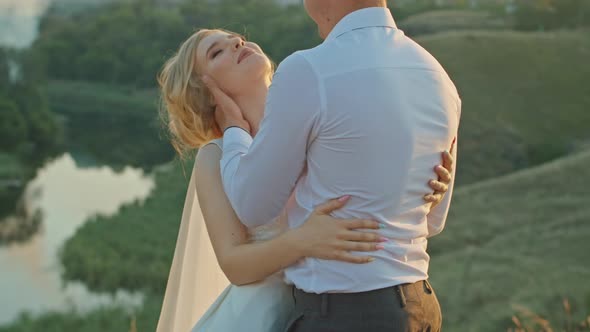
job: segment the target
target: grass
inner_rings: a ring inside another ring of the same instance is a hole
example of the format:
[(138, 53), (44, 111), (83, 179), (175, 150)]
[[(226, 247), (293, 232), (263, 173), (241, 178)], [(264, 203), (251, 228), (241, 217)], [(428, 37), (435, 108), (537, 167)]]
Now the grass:
[(576, 150), (577, 146), (590, 140), (590, 111), (590, 84), (586, 83), (590, 72), (590, 66), (584, 65), (590, 57), (590, 39), (587, 31), (544, 33), (527, 33), (492, 31), (474, 31), (470, 32), (451, 32), (422, 37), (416, 39), (441, 62), (456, 83), (463, 100), (463, 107), (460, 133), (458, 173), (457, 180), (461, 185), (505, 174), (557, 158)]
[(89, 312), (84, 313), (73, 310), (66, 312), (51, 312), (43, 314), (39, 316), (32, 316), (28, 314), (23, 314), (14, 322), (8, 325), (0, 326), (0, 332), (35, 332), (39, 331), (50, 332), (102, 332), (106, 331), (119, 332), (124, 332), (128, 331), (133, 332), (148, 332), (155, 331), (162, 301), (162, 297), (158, 296), (150, 295), (146, 299), (142, 308), (135, 311), (131, 311), (117, 306), (97, 308)]
[(484, 11), (464, 10), (433, 10), (410, 16), (399, 23), (399, 27), (407, 34), (411, 36), (439, 33), (451, 30), (505, 30), (511, 28), (512, 24), (506, 20), (506, 17), (500, 17)]
[(79, 81), (52, 80), (47, 84), (46, 89), (51, 109), (56, 112), (62, 114), (96, 113), (110, 116), (119, 114), (139, 116), (146, 118), (152, 118), (156, 116), (158, 97), (156, 89), (138, 89), (128, 86), (115, 86), (107, 84)]
[(450, 331), (504, 331), (512, 325), (511, 317), (515, 310), (510, 306), (523, 306), (553, 321), (562, 321), (561, 306), (563, 297), (571, 298), (575, 321), (582, 321), (590, 311), (590, 265), (588, 260), (590, 229), (590, 189), (586, 180), (590, 175), (590, 150), (528, 170), (461, 188), (455, 194), (452, 208), (445, 231), (439, 237), (432, 239), (429, 245), (432, 261), (430, 273), (444, 310), (445, 328)]
[(61, 252), (61, 257), (64, 268), (64, 278), (70, 280), (82, 280), (89, 289), (96, 291), (115, 291), (119, 288), (147, 291), (163, 295), (173, 254), (192, 165), (186, 167), (187, 179), (183, 174), (180, 162), (172, 162), (155, 170), (155, 178), (156, 188), (143, 204), (137, 202), (123, 206), (115, 216), (109, 218), (101, 216), (94, 217), (77, 230), (74, 236), (66, 241)]
[[(463, 31), (442, 33), (417, 38), (418, 42), (431, 52), (445, 67), (457, 85), (463, 100), (459, 153), (460, 157), (457, 180), (459, 184), (467, 184), (502, 175), (564, 156), (590, 140), (590, 132), (587, 125), (590, 121), (590, 85), (586, 82), (590, 74), (590, 66), (584, 66), (590, 56), (590, 39), (587, 31), (540, 33), (523, 33), (508, 31)], [(106, 85), (85, 82), (51, 81), (47, 90), (52, 109), (77, 121), (90, 119), (98, 125), (88, 126), (78, 125), (85, 132), (90, 132), (99, 125), (100, 137), (106, 136), (102, 127), (116, 128), (100, 141), (108, 141), (108, 146), (118, 146), (117, 142), (125, 143), (126, 136), (158, 137), (159, 124), (156, 120), (157, 93), (156, 89), (138, 90), (131, 87)], [(162, 142), (155, 141), (142, 146), (158, 150), (145, 154), (135, 153), (136, 143), (110, 153), (119, 154), (98, 159), (129, 162), (133, 158), (149, 161), (167, 159), (171, 155)], [(424, 20), (445, 15), (460, 15), (455, 11), (420, 14)], [(101, 154), (102, 145), (91, 142), (84, 145)], [(478, 12), (462, 13), (468, 17), (486, 15)]]
[[(504, 331), (512, 327), (513, 305), (526, 307), (553, 322), (561, 322), (561, 298), (571, 298), (573, 320), (582, 321), (590, 311), (590, 268), (588, 262), (590, 227), (590, 191), (588, 185), (590, 149), (532, 169), (526, 168), (582, 150), (590, 139), (589, 124), (590, 87), (587, 83), (590, 66), (583, 66), (590, 53), (590, 39), (582, 32), (561, 32), (542, 34), (479, 31), (443, 33), (417, 39), (443, 63), (455, 81), (463, 97), (463, 111), (460, 138), (458, 186), (446, 231), (430, 243), (432, 258), (431, 276), (443, 308), (446, 331)], [(65, 245), (62, 254), (66, 278), (81, 280), (94, 290), (112, 291), (121, 287), (153, 294), (146, 307), (151, 315), (137, 315), (137, 330), (142, 331), (154, 330), (173, 252), (187, 183), (178, 163), (170, 163), (155, 173), (157, 188), (144, 204), (129, 204), (112, 218), (95, 217), (82, 227)], [(59, 82), (49, 89), (51, 103), (73, 96), (69, 112), (92, 112), (82, 107), (89, 104), (97, 112), (108, 114), (122, 109), (94, 105), (87, 100), (99, 102), (104, 91), (107, 101), (116, 103), (142, 99), (134, 90), (116, 92), (117, 88), (82, 84), (78, 90), (76, 82)], [(43, 328), (21, 328), (59, 325), (59, 317), (69, 324), (79, 316), (72, 315), (50, 316), (53, 321), (21, 320), (12, 327), (0, 332), (32, 331)], [(101, 330), (128, 330), (132, 316), (112, 313), (118, 322)], [(90, 324), (73, 330), (93, 331)], [(187, 162), (187, 172), (192, 168), (192, 162)], [(104, 315), (100, 310), (89, 315)], [(142, 112), (140, 106), (131, 112)], [(137, 102), (144, 106), (152, 102)]]
[(117, 306), (99, 308), (83, 314), (74, 310), (65, 313), (51, 312), (38, 316), (24, 314), (13, 323), (0, 327), (0, 332), (22, 332), (43, 331), (52, 332), (75, 331), (95, 332), (102, 331), (155, 331), (173, 255), (185, 197), (192, 164), (192, 159), (183, 164), (177, 161), (168, 163), (155, 169), (154, 174), (157, 189), (145, 200), (144, 204), (132, 203), (122, 207), (115, 216), (108, 218), (96, 216), (81, 227), (64, 245), (60, 253), (64, 268), (64, 279), (83, 281), (91, 291), (114, 292), (118, 289), (141, 290), (147, 297), (141, 309), (132, 312)]
[(7, 226), (2, 224), (6, 222), (5, 217), (13, 213), (18, 200), (24, 189), (23, 183), (26, 177), (26, 170), (20, 158), (14, 153), (6, 153), (0, 152), (0, 245), (4, 243), (3, 228)]
[(64, 245), (60, 253), (64, 269), (64, 280), (82, 280), (91, 291), (114, 292), (118, 289), (141, 290), (147, 296), (144, 305), (138, 311), (132, 312), (116, 306), (99, 308), (87, 313), (81, 313), (74, 310), (64, 313), (52, 312), (37, 316), (23, 315), (13, 323), (0, 327), (0, 332), (29, 332), (42, 330), (49, 332), (78, 331), (92, 332), (97, 331), (130, 331), (134, 328), (138, 331), (155, 331), (173, 255), (185, 197), (193, 161), (188, 159), (186, 163), (175, 161), (158, 167), (154, 172), (156, 188), (143, 204), (133, 203), (123, 206), (115, 216), (108, 218), (96, 216), (82, 226)]
[[(514, 328), (509, 328), (507, 332), (526, 332), (533, 331), (552, 332), (556, 329), (554, 324), (548, 320), (524, 307), (516, 306), (518, 314), (513, 316), (512, 320), (515, 326)], [(584, 320), (580, 322), (575, 322), (572, 317), (572, 312), (571, 305), (568, 299), (563, 299), (563, 307), (564, 321), (560, 324), (564, 328), (559, 330), (566, 332), (571, 332), (586, 331), (590, 330), (590, 315), (584, 318)]]
[[(539, 167), (457, 189), (446, 230), (429, 244), (432, 257), (431, 278), (443, 307), (445, 331), (504, 331), (515, 326), (511, 318), (520, 307), (529, 308), (557, 326), (568, 319), (561, 308), (563, 297), (571, 299), (571, 322), (582, 322), (590, 311), (590, 285), (586, 282), (590, 276), (587, 254), (590, 248), (586, 239), (590, 236), (590, 191), (586, 179), (589, 175), (590, 150)], [(178, 162), (160, 168), (156, 174), (157, 188), (143, 206), (132, 204), (111, 219), (97, 218), (82, 226), (64, 247), (63, 260), (68, 278), (83, 280), (91, 289), (109, 291), (120, 287), (143, 290), (150, 295), (143, 309), (136, 313), (138, 331), (154, 331), (174, 246), (187, 183)], [(98, 325), (105, 330), (128, 331), (133, 315), (116, 308), (105, 308), (86, 314), (48, 314), (36, 319), (21, 319), (0, 332), (35, 331), (43, 325), (46, 331), (59, 331), (59, 326), (74, 326), (76, 331), (95, 331)]]
[(88, 153), (99, 163), (118, 168), (130, 165), (148, 170), (155, 165), (171, 160), (173, 156), (173, 150), (165, 137), (162, 124), (158, 117), (157, 106), (157, 93), (155, 89), (138, 89), (127, 86), (115, 86), (97, 83), (77, 81), (59, 81), (55, 80), (49, 82), (46, 88), (51, 109), (55, 112), (64, 116), (66, 127), (66, 135), (67, 149), (71, 151), (83, 151)]
[(21, 179), (22, 175), (22, 166), (20, 161), (16, 154), (4, 153), (0, 152), (0, 180), (17, 179)]

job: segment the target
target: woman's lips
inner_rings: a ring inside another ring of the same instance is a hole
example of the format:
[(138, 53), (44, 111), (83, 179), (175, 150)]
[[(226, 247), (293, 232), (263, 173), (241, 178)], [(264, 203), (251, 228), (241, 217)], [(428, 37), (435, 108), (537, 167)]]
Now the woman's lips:
[(238, 59), (237, 63), (239, 64), (246, 58), (254, 53), (254, 51), (248, 48), (244, 48), (244, 49), (240, 54), (238, 58)]

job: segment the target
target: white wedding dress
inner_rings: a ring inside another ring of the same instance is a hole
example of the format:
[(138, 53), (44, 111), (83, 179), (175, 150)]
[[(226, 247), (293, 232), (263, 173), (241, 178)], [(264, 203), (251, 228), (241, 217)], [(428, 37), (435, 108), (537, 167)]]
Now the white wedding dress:
[[(258, 283), (242, 286), (231, 285), (218, 265), (206, 228), (196, 195), (193, 170), (185, 202), (181, 224), (162, 308), (156, 332), (229, 332), (233, 331), (250, 332), (283, 332), (294, 305), (290, 286), (283, 282), (282, 273), (278, 273)], [(263, 241), (273, 238), (288, 228), (284, 214), (274, 222), (249, 230), (251, 241)], [(212, 142), (221, 148), (220, 139)]]

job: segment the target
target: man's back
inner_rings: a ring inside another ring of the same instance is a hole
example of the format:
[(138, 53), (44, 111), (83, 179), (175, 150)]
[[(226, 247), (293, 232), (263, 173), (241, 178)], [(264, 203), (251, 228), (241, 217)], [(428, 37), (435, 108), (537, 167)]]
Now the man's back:
[(307, 172), (294, 187), (296, 200), (289, 203), (289, 221), (292, 227), (298, 227), (318, 204), (344, 194), (353, 196), (347, 205), (335, 215), (344, 218), (370, 218), (381, 222), (387, 227), (380, 232), (391, 240), (385, 243), (385, 249), (374, 254), (375, 261), (367, 265), (357, 265), (308, 258), (286, 270), (287, 277), (300, 289), (314, 293), (337, 292), (359, 292), (427, 279), (428, 259), (426, 252), (426, 238), (440, 231), (444, 225), (451, 192), (435, 213), (429, 213), (430, 205), (424, 202), (423, 196), (431, 191), (426, 182), (432, 177), (433, 167), (440, 162), (440, 152), (449, 148), (457, 133), (460, 114), (460, 101), (453, 83), (435, 59), (396, 28), (388, 10), (383, 8), (369, 8), (352, 13), (339, 22), (323, 44), (313, 49), (295, 53), (290, 60), (301, 62), (301, 68), (307, 67), (316, 80), (319, 100), (319, 113), (310, 132), (307, 151)]

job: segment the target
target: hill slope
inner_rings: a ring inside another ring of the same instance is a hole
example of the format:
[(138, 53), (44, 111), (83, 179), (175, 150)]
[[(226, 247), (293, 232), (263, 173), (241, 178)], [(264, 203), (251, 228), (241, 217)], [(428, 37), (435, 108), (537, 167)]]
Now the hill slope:
[(502, 30), (511, 28), (511, 23), (504, 18), (484, 11), (464, 10), (434, 10), (415, 14), (399, 22), (399, 27), (411, 36), (439, 33), (451, 30)]
[(460, 135), (459, 183), (466, 184), (489, 178), (534, 165), (562, 156), (576, 149), (577, 145), (590, 139), (590, 85), (586, 82), (590, 74), (590, 66), (584, 65), (590, 57), (590, 39), (587, 31), (547, 33), (529, 33), (481, 31), (467, 32), (452, 32), (417, 38), (417, 41), (433, 54), (445, 67), (457, 85), (463, 100), (463, 108)]
[[(590, 150), (532, 169), (515, 173), (511, 175), (461, 188), (456, 192), (446, 229), (440, 236), (432, 239), (429, 246), (432, 257), (431, 276), (444, 310), (446, 331), (505, 331), (510, 324), (510, 315), (515, 312), (511, 305), (523, 305), (537, 312), (550, 317), (563, 317), (560, 298), (567, 297), (573, 301), (579, 315), (590, 313), (590, 286), (587, 281), (590, 277), (590, 245), (588, 241), (590, 237), (590, 184), (587, 180), (590, 176)], [(581, 315), (574, 321), (582, 321)]]
[[(590, 140), (590, 111), (590, 85), (586, 82), (590, 74), (590, 66), (584, 66), (590, 55), (590, 39), (585, 31), (550, 33), (519, 33), (507, 31), (472, 31), (468, 32), (450, 32), (417, 38), (418, 42), (433, 54), (445, 67), (457, 85), (463, 100), (463, 109), (460, 135), (459, 164), (457, 180), (459, 184), (467, 184), (501, 175), (554, 159), (576, 150), (578, 145)], [(151, 118), (156, 116), (156, 90), (136, 91), (128, 87), (69, 81), (51, 81), (47, 88), (51, 109), (72, 116), (78, 114), (83, 117), (90, 113), (115, 119), (129, 115)], [(127, 129), (117, 136), (128, 135)], [(151, 134), (155, 137), (159, 134), (154, 129)]]

